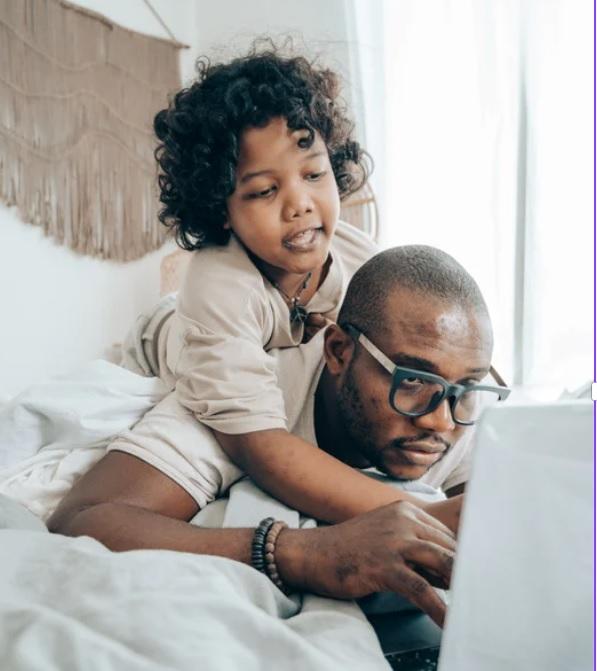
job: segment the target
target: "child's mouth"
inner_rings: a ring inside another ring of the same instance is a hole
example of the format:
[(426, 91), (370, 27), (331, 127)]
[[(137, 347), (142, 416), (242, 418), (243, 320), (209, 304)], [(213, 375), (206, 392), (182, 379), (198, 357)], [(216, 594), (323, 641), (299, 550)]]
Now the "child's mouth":
[(283, 241), (283, 245), (287, 248), (293, 250), (302, 250), (311, 248), (316, 243), (317, 239), (322, 231), (321, 227), (305, 230), (288, 238)]

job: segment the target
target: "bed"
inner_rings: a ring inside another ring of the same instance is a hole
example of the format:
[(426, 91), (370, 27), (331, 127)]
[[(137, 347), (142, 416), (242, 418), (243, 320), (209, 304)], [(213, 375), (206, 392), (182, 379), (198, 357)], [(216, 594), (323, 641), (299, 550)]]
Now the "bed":
[[(84, 364), (68, 375), (35, 385), (0, 406), (0, 668), (15, 671), (35, 669), (136, 670), (155, 669), (250, 670), (278, 668), (332, 670), (346, 668), (363, 670), (388, 669), (373, 629), (357, 605), (311, 595), (286, 597), (264, 576), (248, 566), (227, 559), (158, 550), (113, 553), (92, 538), (71, 538), (48, 533), (45, 522), (76, 479), (101, 458), (111, 437), (131, 426), (167, 393), (159, 379), (139, 376), (104, 359)], [(280, 504), (244, 480), (233, 487), (227, 500), (208, 505), (192, 522), (215, 527), (225, 514), (228, 526), (251, 526), (270, 513), (295, 525), (311, 523), (278, 508)], [(344, 202), (341, 217), (377, 238), (377, 209), (369, 185)], [(176, 291), (190, 254), (179, 250), (164, 257), (161, 268), (161, 294)]]
[[(113, 553), (92, 538), (71, 538), (48, 533), (44, 523), (75, 479), (102, 456), (110, 437), (132, 424), (167, 392), (159, 379), (142, 377), (101, 359), (87, 364), (67, 376), (34, 386), (0, 407), (0, 668), (15, 671), (38, 669), (132, 670), (167, 669), (219, 670), (238, 669), (388, 669), (373, 630), (356, 604), (311, 596), (287, 598), (266, 577), (244, 564), (221, 558), (158, 550)], [(208, 524), (222, 514), (222, 504), (232, 508), (226, 513), (230, 526), (249, 526), (280, 505), (245, 483), (241, 482), (227, 501), (210, 504), (195, 522)]]

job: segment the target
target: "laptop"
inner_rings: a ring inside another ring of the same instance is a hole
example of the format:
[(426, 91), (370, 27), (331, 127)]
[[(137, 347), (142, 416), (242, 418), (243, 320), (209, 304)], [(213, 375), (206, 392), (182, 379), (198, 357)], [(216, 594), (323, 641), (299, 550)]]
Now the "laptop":
[(389, 664), (400, 671), (529, 671), (588, 671), (593, 668), (593, 404), (589, 399), (541, 404), (506, 404), (488, 408), (478, 424), (475, 456), (462, 517), (447, 620), (443, 633), (426, 615), (418, 611), (369, 615)]
[(366, 614), (376, 632), (386, 659), (392, 668), (402, 671), (435, 671), (437, 667), (442, 631), (427, 615), (415, 609), (394, 613)]

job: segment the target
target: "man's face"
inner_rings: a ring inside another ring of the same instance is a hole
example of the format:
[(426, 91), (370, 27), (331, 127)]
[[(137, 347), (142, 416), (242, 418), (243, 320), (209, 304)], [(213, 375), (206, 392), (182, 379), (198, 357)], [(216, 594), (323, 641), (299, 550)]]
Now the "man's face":
[[(469, 427), (454, 424), (448, 400), (444, 400), (432, 413), (416, 418), (405, 417), (393, 410), (388, 399), (392, 376), (360, 345), (355, 343), (352, 355), (337, 379), (337, 396), (340, 415), (350, 439), (353, 459), (362, 460), (397, 479), (411, 480), (420, 478), (430, 467), (441, 459)], [(465, 309), (442, 300), (400, 288), (390, 293), (386, 302), (385, 328), (366, 336), (397, 365), (436, 374), (453, 383), (466, 384), (478, 383), (487, 375), (490, 365), (492, 346), (491, 324), (486, 314), (469, 308)]]

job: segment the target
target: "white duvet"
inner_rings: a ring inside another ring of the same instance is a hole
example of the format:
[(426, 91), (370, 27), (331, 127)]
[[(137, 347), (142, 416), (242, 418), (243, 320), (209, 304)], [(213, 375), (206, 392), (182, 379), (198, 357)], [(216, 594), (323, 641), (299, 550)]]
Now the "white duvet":
[[(355, 604), (308, 596), (301, 601), (285, 597), (268, 579), (244, 564), (220, 558), (156, 550), (113, 553), (91, 538), (69, 538), (27, 529), (2, 529), (0, 504), (0, 667), (1, 671), (74, 670), (192, 669), (197, 670), (306, 669), (327, 670), (388, 668), (371, 627)], [(157, 379), (141, 377), (107, 362), (97, 360), (64, 379), (36, 385), (0, 408), (0, 492), (46, 520), (75, 479), (104, 455), (106, 444), (113, 436), (133, 424), (167, 392)], [(266, 496), (245, 480), (232, 487), (229, 501), (216, 502), (200, 513), (196, 522), (218, 526), (252, 526), (269, 513), (298, 526), (298, 514)]]
[(88, 470), (105, 452), (105, 448), (110, 439), (135, 423), (166, 394), (167, 390), (158, 378), (143, 377), (104, 360), (96, 360), (82, 366), (66, 376), (34, 385), (0, 407), (0, 492), (20, 502), (41, 518), (46, 520), (77, 477)]
[(0, 531), (0, 667), (3, 671), (114, 670), (133, 671), (167, 669), (185, 670), (330, 669), (387, 669), (372, 630), (352, 604), (314, 598), (302, 610), (260, 574), (249, 567), (227, 559), (156, 550), (113, 553), (91, 538), (68, 538), (37, 531), (5, 530)]

